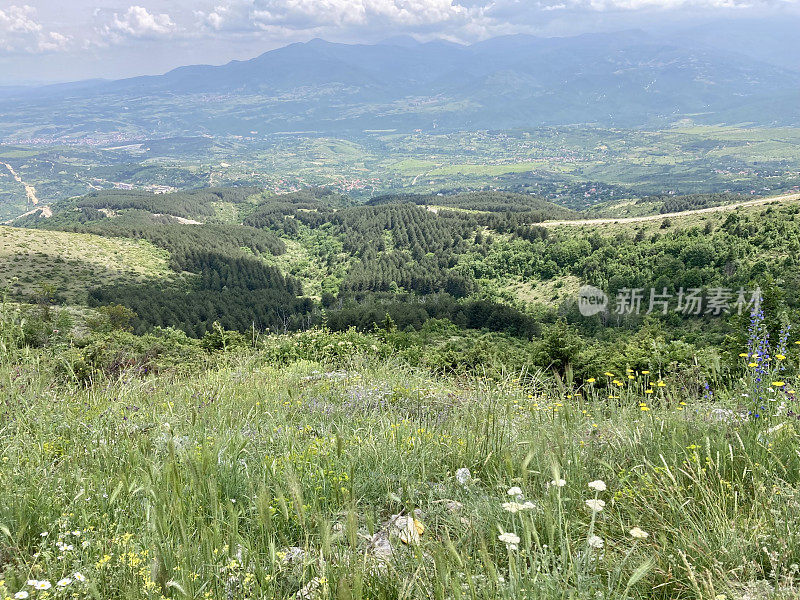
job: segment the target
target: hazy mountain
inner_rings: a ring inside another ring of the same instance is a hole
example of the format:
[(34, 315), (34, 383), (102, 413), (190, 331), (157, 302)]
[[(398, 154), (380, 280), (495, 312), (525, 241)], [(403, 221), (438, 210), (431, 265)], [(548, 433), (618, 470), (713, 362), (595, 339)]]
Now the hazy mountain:
[(11, 124), (16, 110), (26, 110), (26, 122), (37, 122), (56, 111), (60, 116), (57, 131), (92, 131), (92, 119), (105, 120), (104, 131), (118, 122), (120, 127), (182, 135), (202, 133), (221, 134), (294, 130), (355, 131), (366, 129), (430, 129), (499, 128), (548, 124), (591, 123), (620, 126), (658, 125), (689, 117), (701, 122), (749, 122), (761, 124), (800, 123), (800, 72), (750, 53), (735, 52), (736, 44), (714, 44), (723, 33), (693, 36), (690, 31), (661, 37), (636, 30), (562, 38), (543, 38), (521, 35), (500, 37), (466, 47), (442, 41), (421, 43), (411, 38), (394, 38), (375, 45), (347, 45), (318, 40), (290, 45), (246, 61), (236, 61), (220, 66), (186, 66), (159, 76), (55, 86), (0, 101), (0, 114)]
[(689, 28), (682, 27), (670, 32), (671, 37), (682, 44), (700, 45), (737, 55), (742, 55), (791, 70), (800, 71), (800, 18), (787, 15), (782, 18), (745, 19), (716, 21), (701, 23)]

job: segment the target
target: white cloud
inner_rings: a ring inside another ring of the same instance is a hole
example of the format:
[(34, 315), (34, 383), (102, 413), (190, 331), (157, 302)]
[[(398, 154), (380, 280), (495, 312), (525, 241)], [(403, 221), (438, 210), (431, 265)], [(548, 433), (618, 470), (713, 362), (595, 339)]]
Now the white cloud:
[[(631, 11), (648, 9), (663, 10), (677, 9), (686, 7), (705, 8), (748, 8), (754, 5), (750, 0), (590, 0), (586, 2), (572, 2), (574, 8), (587, 8), (598, 11), (611, 10), (627, 10)], [(761, 3), (757, 0), (756, 3)]]
[(407, 27), (412, 28), (467, 20), (469, 11), (456, 0), (228, 0), (207, 11), (196, 11), (204, 27), (218, 31), (225, 30), (244, 30), (249, 29), (270, 30), (275, 28), (298, 31), (339, 28), (352, 29), (371, 26)]
[(227, 0), (227, 2), (221, 4), (217, 4), (207, 12), (201, 11), (195, 11), (195, 15), (199, 18), (201, 27), (215, 31), (245, 31), (254, 29), (253, 16), (254, 2), (245, 0)]
[[(766, 6), (772, 4), (772, 0), (543, 0), (531, 4), (532, 7), (545, 11), (570, 9), (584, 12), (589, 11), (598, 11), (621, 10), (625, 11), (648, 10), (667, 10), (685, 8), (748, 8), (756, 6)], [(521, 4), (516, 0), (500, 0), (492, 3), (490, 11), (498, 13), (515, 11), (521, 14), (532, 12), (520, 8)], [(788, 4), (797, 3), (798, 0), (778, 0)]]
[(345, 26), (352, 25), (364, 25), (375, 21), (407, 26), (415, 26), (446, 22), (465, 16), (467, 12), (465, 8), (452, 0), (257, 0), (255, 4), (254, 17), (257, 21), (269, 24), (293, 25), (303, 27), (323, 25)]
[(126, 12), (122, 14), (114, 13), (111, 22), (101, 28), (100, 32), (106, 37), (118, 42), (128, 38), (153, 38), (169, 36), (175, 33), (178, 28), (168, 13), (151, 13), (143, 6), (130, 6)]
[(39, 53), (64, 50), (70, 45), (71, 38), (66, 35), (52, 31), (46, 31), (38, 20), (36, 9), (27, 5), (12, 5), (5, 9), (0, 9), (0, 51), (8, 52)]

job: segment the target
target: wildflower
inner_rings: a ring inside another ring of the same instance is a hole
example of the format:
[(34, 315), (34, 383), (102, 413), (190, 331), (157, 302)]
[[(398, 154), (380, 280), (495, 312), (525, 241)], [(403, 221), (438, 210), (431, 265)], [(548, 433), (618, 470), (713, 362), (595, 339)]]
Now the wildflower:
[(52, 586), (50, 582), (46, 580), (42, 580), (44, 581), (37, 581), (34, 585), (33, 587), (38, 590), (42, 591), (50, 589)]
[(590, 383), (595, 383), (596, 379), (592, 377), (592, 378), (587, 379), (587, 382)]
[(648, 394), (653, 394), (654, 392), (654, 390), (652, 389), (648, 389), (643, 393)]
[(43, 538), (48, 536), (49, 534), (49, 532), (45, 531), (39, 534), (41, 535), (39, 536), (43, 537)]
[(508, 550), (517, 550), (520, 539), (516, 534), (507, 532), (498, 536), (499, 541), (505, 543)]
[(589, 499), (585, 501), (586, 505), (595, 512), (601, 512), (605, 506), (605, 501), (598, 499)]
[(72, 579), (68, 577), (62, 579), (57, 582), (57, 587), (59, 587), (63, 588), (67, 586), (72, 583)]
[(560, 479), (556, 480), (551, 480), (549, 484), (550, 486), (563, 487), (566, 485), (566, 481), (563, 479)]
[(80, 572), (76, 572), (73, 576), (76, 582), (84, 582), (87, 578), (82, 574)]
[(455, 476), (456, 480), (460, 485), (465, 486), (469, 484), (471, 480), (471, 471), (467, 468), (461, 468), (456, 471)]
[(781, 387), (785, 386), (785, 382), (781, 381), (775, 381), (771, 383), (775, 387)]
[(28, 586), (35, 587), (39, 583), (38, 580), (32, 579), (30, 579), (26, 582)]
[(590, 547), (597, 549), (602, 549), (604, 545), (603, 539), (596, 535), (593, 535), (588, 538), (587, 542)]
[(746, 358), (749, 356), (748, 353), (741, 353), (740, 352), (739, 357)]
[(657, 383), (657, 387), (666, 387), (666, 384), (662, 381), (658, 381)]
[(507, 502), (502, 504), (502, 507), (507, 511), (513, 514), (519, 512), (526, 510), (533, 510), (536, 506), (533, 502), (527, 501), (523, 503), (515, 502)]
[(524, 495), (520, 487), (515, 486), (508, 489), (507, 494), (510, 496), (520, 496)]
[(786, 356), (782, 354), (778, 354), (777, 353), (776, 358), (778, 361), (782, 361), (785, 360)]
[(759, 365), (755, 362), (752, 362), (748, 364), (748, 367), (754, 368), (758, 366)]
[(650, 373), (650, 371), (648, 370), (643, 370), (640, 372), (644, 375), (649, 375)]
[(605, 376), (609, 377), (613, 377), (614, 375), (613, 373), (609, 372), (604, 372)]
[(646, 532), (637, 526), (632, 528), (629, 532), (631, 536), (637, 539), (645, 539), (650, 535)]
[(596, 480), (589, 483), (588, 487), (599, 492), (606, 491), (607, 487), (604, 481), (600, 480)]
[(28, 598), (29, 597), (29, 593), (28, 592), (23, 590), (18, 592), (13, 597), (17, 600), (23, 600)]

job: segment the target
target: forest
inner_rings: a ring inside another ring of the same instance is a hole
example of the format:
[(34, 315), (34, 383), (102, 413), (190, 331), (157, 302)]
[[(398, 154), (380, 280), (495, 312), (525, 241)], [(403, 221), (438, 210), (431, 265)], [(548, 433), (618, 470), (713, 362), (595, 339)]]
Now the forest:
[[(598, 229), (544, 226), (543, 221), (579, 219), (581, 214), (529, 195), (491, 191), (429, 196), (379, 196), (364, 204), (322, 187), (282, 195), (267, 194), (247, 187), (158, 195), (134, 193), (97, 193), (62, 203), (51, 218), (28, 216), (19, 225), (119, 238), (142, 239), (167, 252), (175, 278), (168, 283), (132, 282), (93, 286), (88, 299), (93, 308), (123, 306), (130, 311), (129, 325), (137, 335), (172, 326), (197, 339), (210, 334), (218, 322), (223, 329), (242, 333), (295, 331), (322, 325), (341, 332), (353, 327), (365, 332), (388, 327), (405, 332), (422, 331), (429, 322), (452, 323), (461, 331), (487, 331), (527, 342), (540, 339), (553, 329), (584, 342), (559, 364), (581, 364), (580, 352), (593, 364), (588, 347), (628, 338), (644, 327), (653, 327), (699, 347), (731, 348), (741, 316), (700, 314), (690, 320), (675, 313), (582, 316), (578, 310), (576, 280), (604, 289), (611, 298), (627, 289), (658, 290), (675, 297), (681, 290), (762, 289), (765, 303), (783, 307), (784, 317), (770, 316), (772, 334), (777, 337), (782, 322), (799, 312), (800, 205), (792, 202), (718, 214), (702, 220), (672, 220)], [(733, 202), (738, 195), (700, 195), (657, 199), (672, 211)], [(534, 300), (518, 294), (521, 289), (530, 289)]]

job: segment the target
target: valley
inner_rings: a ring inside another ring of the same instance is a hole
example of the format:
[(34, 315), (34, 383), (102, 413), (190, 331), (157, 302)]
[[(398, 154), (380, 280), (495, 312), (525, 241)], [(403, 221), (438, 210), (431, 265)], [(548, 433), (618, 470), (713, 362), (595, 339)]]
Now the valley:
[(800, 597), (800, 75), (793, 3), (557, 3), (455, 1), (310, 2), (262, 1), (101, 3), (77, 0), (67, 9), (44, 2), (0, 8), (0, 600), (791, 600)]

